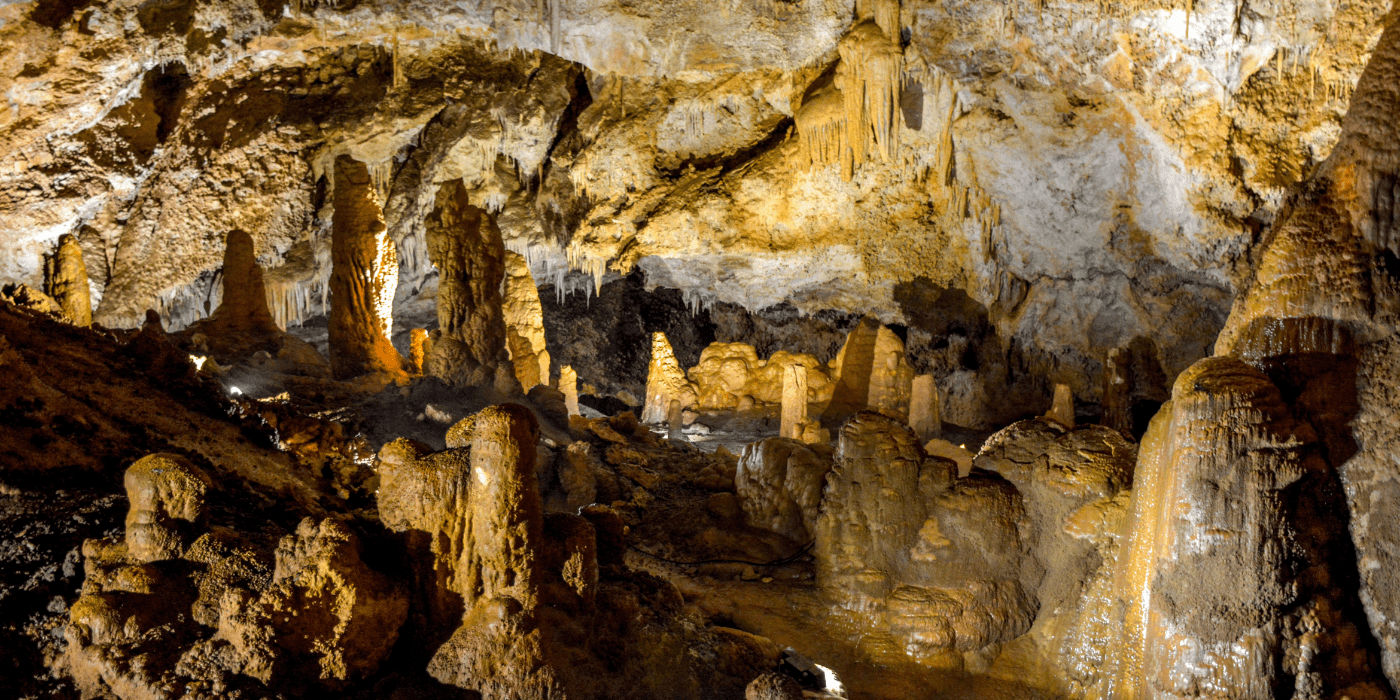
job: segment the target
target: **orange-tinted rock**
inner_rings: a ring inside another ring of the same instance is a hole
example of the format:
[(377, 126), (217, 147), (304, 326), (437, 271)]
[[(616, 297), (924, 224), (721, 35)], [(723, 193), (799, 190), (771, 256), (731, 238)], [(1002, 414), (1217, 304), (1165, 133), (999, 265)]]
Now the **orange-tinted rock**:
[(493, 367), (505, 360), (506, 336), (501, 288), (505, 272), (505, 247), (493, 216), (473, 205), (461, 181), (455, 180), (442, 185), (438, 191), (434, 210), (425, 221), (429, 257), (440, 273), (437, 301), (438, 321), (444, 337), (453, 338), (465, 344), (468, 355), (478, 364)]
[(335, 160), (334, 185), (334, 210), (332, 222), (332, 261), (329, 330), (330, 360), (335, 377), (343, 379), (373, 372), (382, 372), (397, 376), (406, 375), (406, 362), (389, 341), (394, 287), (393, 281), (397, 276), (397, 261), (392, 254), (392, 242), (387, 237), (378, 199), (365, 165), (344, 155)]

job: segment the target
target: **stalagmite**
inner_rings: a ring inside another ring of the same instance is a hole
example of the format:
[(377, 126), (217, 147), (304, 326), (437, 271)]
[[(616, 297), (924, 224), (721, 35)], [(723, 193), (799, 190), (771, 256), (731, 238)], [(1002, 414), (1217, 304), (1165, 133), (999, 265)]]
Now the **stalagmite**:
[(910, 414), (909, 425), (923, 442), (942, 436), (942, 425), (938, 391), (933, 375), (924, 374), (915, 377), (912, 382), (910, 397)]
[(1047, 420), (1054, 421), (1067, 428), (1073, 428), (1075, 424), (1074, 402), (1072, 390), (1067, 385), (1061, 384), (1055, 384), (1052, 406), (1045, 416)]
[(410, 330), (410, 356), (409, 361), (412, 372), (417, 375), (423, 375), (425, 359), (428, 348), (429, 332), (422, 328), (415, 328)]
[(1132, 388), (1131, 378), (1129, 374), (1129, 362), (1130, 358), (1128, 349), (1119, 347), (1110, 351), (1105, 361), (1101, 424), (1122, 432), (1132, 431), (1133, 423), (1131, 410)]
[(648, 424), (661, 424), (667, 420), (671, 400), (679, 400), (683, 409), (695, 404), (696, 394), (694, 388), (688, 381), (676, 358), (668, 339), (663, 332), (654, 332), (652, 340), (652, 349), (646, 386), (646, 396), (641, 418), (642, 422)]
[(803, 424), (807, 421), (808, 407), (807, 384), (807, 367), (794, 364), (788, 366), (783, 373), (783, 390), (781, 406), (781, 419), (779, 435), (785, 438), (801, 439)]
[(909, 392), (914, 374), (906, 361), (903, 341), (872, 316), (866, 316), (851, 330), (843, 347), (831, 364), (835, 377), (835, 386), (830, 403), (824, 415), (830, 417), (841, 418), (861, 410), (873, 410), (901, 421), (907, 420), (909, 413)]
[(59, 239), (58, 248), (47, 264), (46, 291), (61, 307), (63, 312), (74, 325), (85, 327), (92, 324), (92, 309), (89, 286), (89, 279), (81, 248), (72, 234), (64, 234)]
[(222, 277), (223, 290), (220, 305), (204, 324), (200, 324), (200, 330), (208, 334), (249, 334), (274, 335), (280, 332), (269, 308), (261, 267), (256, 262), (254, 241), (250, 235), (240, 230), (234, 230), (227, 235)]
[(507, 347), (522, 389), (527, 392), (536, 385), (546, 383), (550, 374), (550, 356), (546, 348), (542, 308), (536, 284), (525, 256), (506, 251), (505, 288), (503, 305)]
[(425, 222), (429, 256), (440, 275), (437, 308), (439, 325), (444, 336), (464, 344), (469, 355), (478, 365), (495, 366), (506, 359), (506, 335), (501, 288), (505, 273), (505, 251), (500, 232), (492, 215), (470, 203), (470, 198), (461, 180), (454, 180), (441, 186), (437, 193), (435, 209)]
[(668, 438), (674, 440), (684, 440), (683, 427), (683, 411), (681, 403), (678, 399), (672, 399), (669, 404), (667, 418), (668, 434)]
[(569, 416), (580, 415), (578, 399), (577, 372), (570, 366), (566, 365), (560, 368), (560, 376), (558, 382), (558, 388), (565, 398), (565, 403)]
[(386, 308), (386, 300), (391, 303), (393, 290), (385, 285), (391, 275), (385, 267), (396, 267), (397, 261), (385, 255), (390, 245), (380, 209), (366, 165), (342, 155), (335, 163), (334, 204), (332, 239), (331, 305), (329, 324), (330, 361), (336, 378), (348, 378), (374, 371), (398, 375), (406, 373), (406, 362), (393, 347), (385, 333), (390, 326), (391, 308)]

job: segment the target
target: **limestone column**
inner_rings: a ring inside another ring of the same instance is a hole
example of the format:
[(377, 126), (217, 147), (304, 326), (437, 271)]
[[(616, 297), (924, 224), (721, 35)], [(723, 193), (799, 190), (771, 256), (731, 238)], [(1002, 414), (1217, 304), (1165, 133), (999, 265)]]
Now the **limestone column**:
[(578, 400), (577, 377), (576, 371), (569, 365), (561, 367), (558, 388), (565, 398), (565, 403), (569, 416), (580, 415)]
[(70, 234), (65, 234), (59, 238), (59, 244), (54, 256), (49, 260), (46, 291), (62, 308), (64, 313), (74, 325), (86, 327), (92, 324), (92, 312), (88, 274), (82, 255), (82, 251), (75, 238)]
[(649, 365), (645, 400), (641, 421), (647, 424), (658, 424), (667, 420), (671, 399), (679, 400), (683, 409), (695, 403), (695, 392), (688, 381), (676, 358), (667, 338), (663, 332), (655, 332), (653, 336), (651, 360)]
[(233, 230), (226, 236), (226, 247), (222, 272), (222, 296), (220, 304), (210, 317), (206, 328), (210, 332), (275, 334), (281, 332), (274, 320), (268, 304), (262, 268), (256, 263), (255, 244), (250, 234), (240, 230)]
[(525, 256), (506, 250), (504, 313), (507, 349), (515, 368), (515, 373), (523, 391), (527, 392), (536, 385), (547, 383), (550, 372), (550, 356), (546, 348), (542, 308), (537, 288)]
[(926, 374), (915, 377), (911, 385), (910, 408), (910, 425), (919, 437), (922, 443), (941, 436), (942, 428), (940, 399), (933, 375)]
[(791, 364), (784, 369), (781, 408), (780, 436), (786, 438), (801, 439), (803, 425), (808, 419), (807, 367), (799, 364)]
[(1107, 355), (1104, 366), (1104, 377), (1103, 397), (1101, 407), (1101, 425), (1124, 432), (1131, 431), (1133, 426), (1131, 411), (1131, 396), (1132, 386), (1129, 374), (1129, 353), (1127, 348), (1120, 347), (1112, 350)]
[(390, 258), (391, 242), (387, 237), (379, 203), (366, 165), (342, 155), (335, 161), (334, 184), (334, 211), (332, 221), (332, 270), (330, 283), (331, 303), (328, 334), (331, 365), (335, 378), (345, 379), (372, 372), (406, 373), (406, 363), (391, 344), (386, 331), (391, 329), (392, 298), (391, 271), (396, 279), (397, 261)]
[(429, 257), (440, 273), (437, 303), (438, 321), (444, 336), (461, 341), (478, 364), (494, 366), (505, 359), (506, 335), (501, 289), (505, 274), (505, 250), (500, 231), (491, 215), (472, 204), (461, 179), (443, 184), (437, 193), (435, 210), (425, 219), (426, 239)]

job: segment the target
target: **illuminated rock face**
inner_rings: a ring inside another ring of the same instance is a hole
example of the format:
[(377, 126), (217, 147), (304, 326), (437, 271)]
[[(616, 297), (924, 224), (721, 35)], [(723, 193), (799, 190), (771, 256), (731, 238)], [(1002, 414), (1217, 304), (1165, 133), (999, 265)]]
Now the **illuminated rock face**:
[(336, 378), (347, 378), (371, 372), (406, 373), (406, 363), (388, 340), (392, 327), (391, 307), (398, 265), (392, 242), (387, 239), (378, 201), (366, 165), (342, 156), (336, 160), (332, 248), (331, 303), (329, 337), (331, 365)]

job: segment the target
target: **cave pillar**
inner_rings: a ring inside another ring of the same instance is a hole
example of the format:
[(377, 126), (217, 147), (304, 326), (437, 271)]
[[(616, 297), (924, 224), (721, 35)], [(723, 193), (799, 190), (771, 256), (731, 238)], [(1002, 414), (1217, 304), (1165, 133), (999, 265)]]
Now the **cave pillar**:
[(425, 220), (426, 239), (429, 257), (440, 273), (437, 306), (438, 321), (444, 337), (451, 338), (465, 345), (466, 352), (477, 365), (494, 367), (506, 360), (506, 325), (503, 312), (502, 284), (505, 278), (506, 253), (500, 231), (493, 217), (487, 212), (471, 204), (469, 195), (460, 179), (446, 183), (438, 190), (435, 209)]
[(392, 242), (388, 239), (379, 203), (366, 165), (342, 155), (335, 162), (332, 237), (331, 307), (329, 317), (330, 360), (334, 376), (343, 379), (373, 372), (401, 375), (406, 373), (406, 363), (390, 342), (392, 303), (398, 266)]
[(913, 378), (910, 395), (910, 419), (909, 424), (923, 443), (942, 435), (942, 424), (938, 390), (933, 375), (925, 374)]
[(807, 420), (808, 412), (807, 368), (803, 365), (794, 363), (784, 368), (781, 408), (780, 436), (785, 438), (802, 439), (803, 425)]
[(510, 251), (505, 251), (504, 321), (506, 328), (506, 346), (514, 366), (515, 373), (523, 391), (527, 392), (534, 386), (547, 383), (550, 372), (550, 356), (546, 348), (542, 307), (536, 285), (525, 257)]
[(65, 234), (59, 238), (59, 246), (47, 265), (46, 293), (58, 303), (69, 320), (75, 325), (85, 327), (92, 324), (92, 310), (87, 269), (84, 262), (81, 248), (72, 234)]
[(679, 400), (682, 410), (696, 403), (696, 392), (687, 379), (664, 332), (655, 332), (653, 336), (651, 360), (649, 365), (645, 400), (641, 421), (647, 424), (658, 424), (667, 420), (671, 400)]

